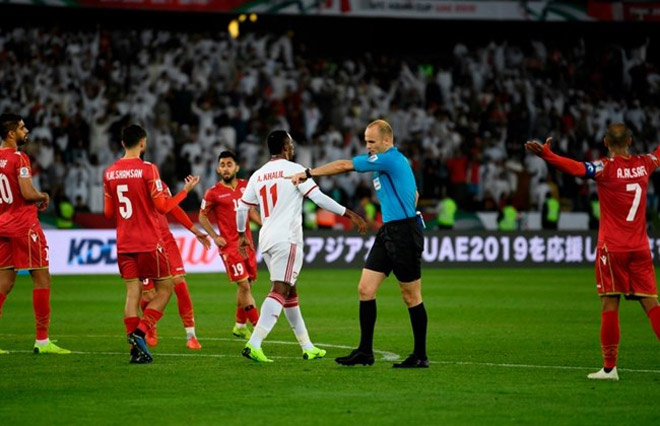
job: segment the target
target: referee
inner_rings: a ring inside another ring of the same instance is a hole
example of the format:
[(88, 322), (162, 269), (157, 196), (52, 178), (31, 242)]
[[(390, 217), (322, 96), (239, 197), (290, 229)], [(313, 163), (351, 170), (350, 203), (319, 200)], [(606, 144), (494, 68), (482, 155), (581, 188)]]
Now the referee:
[(391, 126), (385, 120), (376, 120), (369, 124), (365, 131), (365, 139), (368, 155), (357, 156), (351, 160), (338, 160), (313, 169), (308, 169), (291, 177), (293, 183), (297, 184), (313, 177), (333, 175), (350, 171), (373, 172), (373, 184), (382, 208), (384, 224), (379, 230), (363, 269), (358, 288), (360, 300), (360, 318), (361, 338), (359, 347), (346, 356), (336, 358), (336, 362), (343, 365), (370, 365), (374, 364), (373, 339), (376, 318), (376, 293), (382, 283), (392, 271), (398, 280), (403, 299), (408, 308), (414, 337), (414, 352), (402, 362), (393, 364), (394, 368), (429, 368), (429, 363), (426, 353), (427, 316), (421, 293), (421, 256), (423, 248), (422, 224), (415, 214), (418, 195), (413, 173), (407, 160), (393, 144), (394, 138)]

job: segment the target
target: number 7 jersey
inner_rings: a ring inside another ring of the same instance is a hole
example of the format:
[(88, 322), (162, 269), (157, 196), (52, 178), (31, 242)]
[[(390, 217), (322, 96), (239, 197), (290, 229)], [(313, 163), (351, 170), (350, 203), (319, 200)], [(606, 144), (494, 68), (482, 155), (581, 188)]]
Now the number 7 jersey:
[(648, 250), (649, 244), (646, 226), (646, 210), (647, 188), (650, 175), (660, 164), (658, 156), (660, 152), (657, 151), (653, 154), (624, 157), (604, 158), (597, 162), (586, 163), (587, 175), (593, 176), (597, 184), (601, 210), (598, 243), (598, 248), (606, 247), (608, 251), (613, 252)]
[(148, 162), (137, 159), (119, 159), (105, 171), (103, 178), (104, 190), (104, 195), (111, 198), (115, 209), (114, 215), (117, 221), (117, 253), (125, 253), (150, 252), (156, 250), (160, 240), (160, 233), (158, 225), (158, 214), (152, 199), (165, 196), (162, 183), (156, 166)]
[(288, 242), (298, 244), (301, 248), (303, 243), (302, 224), (302, 205), (304, 197), (318, 187), (311, 178), (296, 186), (290, 180), (284, 178), (306, 170), (302, 165), (282, 159), (276, 159), (270, 161), (252, 174), (240, 202), (259, 208), (262, 222), (262, 226), (259, 236), (259, 246), (262, 253), (274, 245), (281, 242)]

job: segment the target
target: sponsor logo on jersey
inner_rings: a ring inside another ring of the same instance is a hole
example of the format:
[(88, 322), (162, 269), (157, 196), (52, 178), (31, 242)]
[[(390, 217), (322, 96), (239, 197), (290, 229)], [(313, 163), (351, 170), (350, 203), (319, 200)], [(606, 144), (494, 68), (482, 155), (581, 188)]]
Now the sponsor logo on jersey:
[(638, 166), (640, 167), (628, 168), (617, 168), (617, 178), (629, 179), (636, 178), (648, 175), (645, 166)]
[(155, 182), (156, 187), (158, 191), (162, 191), (163, 189), (162, 181), (159, 179), (158, 178)]
[(21, 167), (19, 171), (19, 176), (22, 178), (29, 178), (30, 176), (30, 169), (27, 167)]
[(377, 191), (381, 189), (381, 185), (380, 181), (378, 177), (375, 177), (373, 180), (374, 187)]
[(375, 162), (378, 158), (379, 157), (375, 154), (373, 155), (371, 155), (368, 159), (369, 162)]
[(206, 207), (206, 201), (204, 198), (201, 203), (200, 209), (201, 207), (201, 209), (205, 209)]

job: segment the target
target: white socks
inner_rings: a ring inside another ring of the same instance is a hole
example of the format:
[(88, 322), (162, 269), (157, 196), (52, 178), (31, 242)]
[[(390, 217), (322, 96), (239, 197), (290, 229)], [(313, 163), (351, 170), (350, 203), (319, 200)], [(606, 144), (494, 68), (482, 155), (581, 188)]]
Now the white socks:
[(308, 334), (305, 323), (298, 305), (291, 307), (287, 307), (284, 309), (286, 317), (300, 345), (304, 349), (310, 349), (315, 348), (311, 341)]
[(261, 343), (268, 335), (277, 322), (283, 308), (284, 303), (284, 299), (280, 294), (274, 293), (270, 293), (263, 303), (261, 308), (259, 320), (252, 333), (252, 335), (248, 343), (257, 349), (261, 347)]

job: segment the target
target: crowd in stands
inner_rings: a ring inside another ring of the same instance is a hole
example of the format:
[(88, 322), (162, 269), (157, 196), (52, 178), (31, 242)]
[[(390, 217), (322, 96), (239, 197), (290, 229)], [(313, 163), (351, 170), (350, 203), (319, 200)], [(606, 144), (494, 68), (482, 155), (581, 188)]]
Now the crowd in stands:
[[(554, 150), (582, 161), (604, 156), (602, 139), (608, 123), (624, 121), (632, 128), (637, 152), (650, 151), (660, 140), (660, 70), (646, 55), (656, 42), (649, 40), (634, 47), (592, 45), (578, 39), (566, 46), (543, 40), (492, 42), (474, 46), (456, 42), (452, 50), (437, 52), (422, 59), (399, 54), (332, 57), (309, 53), (292, 32), (280, 34), (246, 33), (236, 40), (221, 32), (212, 34), (143, 29), (131, 31), (68, 31), (20, 26), (0, 31), (0, 111), (21, 113), (32, 133), (27, 150), (33, 161), (35, 185), (57, 200), (68, 199), (78, 211), (103, 212), (102, 171), (121, 155), (120, 129), (131, 121), (143, 124), (149, 132), (147, 158), (159, 166), (163, 180), (176, 190), (188, 173), (203, 176), (198, 192), (184, 200), (184, 208), (197, 211), (204, 190), (215, 183), (217, 154), (226, 149), (236, 150), (241, 160), (241, 176), (247, 176), (268, 158), (263, 139), (275, 127), (289, 130), (296, 142), (296, 161), (309, 167), (366, 152), (361, 138), (367, 122), (385, 117), (393, 126), (396, 146), (409, 157), (418, 183), (423, 206), (431, 205), (448, 193), (462, 210), (473, 211), (496, 210), (506, 201), (512, 201), (519, 210), (539, 210), (549, 191), (561, 197), (564, 209), (587, 211), (593, 184), (548, 170), (544, 162), (523, 152), (526, 139), (554, 136)], [(372, 190), (369, 176), (355, 173), (320, 180), (321, 188), (342, 203), (355, 206)], [(660, 181), (654, 174), (649, 194), (660, 193)]]

